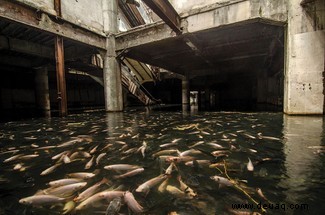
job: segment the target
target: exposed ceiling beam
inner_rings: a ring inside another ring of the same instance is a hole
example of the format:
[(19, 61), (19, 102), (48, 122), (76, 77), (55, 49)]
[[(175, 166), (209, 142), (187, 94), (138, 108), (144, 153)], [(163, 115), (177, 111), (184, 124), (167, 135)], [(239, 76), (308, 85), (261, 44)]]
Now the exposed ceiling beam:
[(13, 66), (18, 67), (30, 68), (33, 67), (33, 64), (31, 60), (22, 57), (8, 56), (1, 56), (0, 59), (0, 64), (5, 65)]
[(151, 9), (171, 28), (178, 34), (181, 34), (182, 32), (181, 27), (180, 29), (181, 20), (180, 16), (168, 0), (143, 0), (147, 5), (150, 9)]
[(160, 78), (161, 80), (168, 79), (175, 79), (184, 80), (185, 78), (185, 76), (177, 73), (169, 72), (169, 71), (167, 72), (160, 72)]
[(71, 46), (73, 47), (65, 48), (65, 61), (74, 60), (89, 56), (93, 54), (98, 54), (97, 50), (96, 49), (82, 48), (78, 46)]
[(170, 29), (166, 23), (160, 22), (161, 23), (148, 24), (150, 25), (140, 28), (132, 29), (126, 32), (120, 33), (116, 38), (116, 50), (121, 51), (137, 46), (146, 44), (148, 43), (160, 41), (169, 38), (175, 37), (178, 35), (172, 31)]
[(38, 11), (35, 9), (26, 7), (16, 3), (6, 0), (0, 0), (0, 18), (6, 19), (11, 21), (17, 23), (23, 24), (24, 26), (29, 27), (51, 33), (57, 35), (85, 44), (101, 49), (105, 49), (106, 45), (106, 38), (104, 34), (96, 33), (70, 23), (62, 19), (58, 20), (54, 17), (48, 14)]
[[(9, 38), (4, 36), (0, 36), (0, 50), (3, 49), (26, 54), (49, 59), (54, 59), (54, 44), (53, 47), (44, 46), (40, 44), (31, 42), (29, 41), (12, 38)], [(73, 47), (66, 48), (65, 53), (66, 51), (65, 60), (72, 60), (76, 59), (93, 54), (97, 53), (95, 49), (87, 49), (81, 48), (77, 46), (71, 46)]]
[(0, 49), (4, 49), (12, 51), (21, 53), (28, 54), (44, 58), (54, 58), (54, 49), (49, 47), (43, 46), (39, 44), (30, 42), (28, 41), (11, 38), (6, 37), (4, 36), (0, 36)]
[(229, 61), (241, 60), (246, 59), (259, 57), (263, 57), (268, 56), (268, 53), (267, 52), (263, 52), (261, 53), (257, 53), (244, 55), (231, 57), (230, 58), (226, 58), (215, 61), (215, 63), (219, 63)]

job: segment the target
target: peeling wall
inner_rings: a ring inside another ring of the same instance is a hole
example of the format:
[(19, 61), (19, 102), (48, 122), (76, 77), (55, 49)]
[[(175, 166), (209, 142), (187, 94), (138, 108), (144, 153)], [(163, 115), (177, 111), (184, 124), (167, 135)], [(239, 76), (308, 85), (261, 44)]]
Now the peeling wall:
[[(93, 1), (85, 0), (61, 0), (61, 7), (62, 15), (63, 19), (82, 27), (95, 32), (103, 32), (103, 15), (102, 0), (91, 0)], [(53, 15), (57, 15), (54, 9), (54, 0), (17, 0), (17, 1), (29, 6)]]
[(41, 9), (39, 10), (44, 11), (51, 14), (56, 14), (54, 8), (54, 0), (15, 0), (17, 1), (32, 7), (34, 8)]
[(272, 0), (235, 0), (233, 1), (213, 1), (216, 2), (220, 2), (207, 7), (203, 7), (200, 9), (196, 9), (188, 12), (187, 15), (188, 16), (187, 21), (188, 32), (193, 32), (230, 24), (240, 22), (251, 19), (257, 18), (261, 18), (272, 21), (285, 23), (287, 20), (287, 8), (285, 0), (280, 0), (276, 1)]
[[(325, 10), (320, 9), (324, 7), (325, 1), (321, 0), (317, 0), (306, 8), (301, 7), (300, 0), (293, 0), (288, 4), (289, 8), (289, 15), (287, 31), (287, 38), (286, 49), (287, 53), (286, 60), (285, 85), (284, 104), (284, 112), (290, 114), (324, 114), (324, 86), (323, 79), (325, 52), (325, 32), (323, 24), (324, 20), (320, 21), (319, 17), (324, 17)], [(317, 8), (320, 10), (317, 13), (310, 13), (310, 8)]]
[(217, 2), (224, 2), (224, 0), (170, 0), (170, 2), (178, 13), (182, 13), (190, 10), (195, 9), (199, 7), (210, 5)]
[(287, 21), (287, 9), (286, 5), (288, 0), (252, 0), (250, 1), (251, 13), (251, 17), (262, 17), (277, 20)]
[(61, 0), (62, 8), (62, 14), (63, 18), (75, 24), (79, 25), (88, 29), (98, 31), (102, 31), (103, 29), (103, 15), (102, 0), (91, 0), (93, 1), (85, 0), (63, 0), (62, 2)]
[[(287, 7), (286, 9), (287, 0), (228, 0), (170, 0), (170, 1), (178, 13), (183, 14), (187, 13), (191, 13), (191, 11), (208, 9), (220, 7), (221, 9), (221, 13), (226, 16), (231, 18), (232, 14), (228, 14), (224, 12), (232, 5), (237, 5), (238, 9), (235, 11), (244, 14), (250, 14), (249, 17), (263, 17), (277, 20), (281, 20), (286, 21)], [(239, 15), (232, 11), (235, 16), (241, 16), (239, 13)], [(245, 6), (249, 4), (249, 9)], [(239, 7), (239, 5), (244, 6), (244, 7)]]

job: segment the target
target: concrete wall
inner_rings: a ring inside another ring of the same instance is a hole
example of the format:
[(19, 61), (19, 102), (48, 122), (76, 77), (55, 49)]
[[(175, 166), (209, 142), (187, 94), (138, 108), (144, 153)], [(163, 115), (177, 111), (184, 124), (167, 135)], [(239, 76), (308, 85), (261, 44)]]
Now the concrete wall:
[(101, 31), (103, 30), (103, 15), (102, 0), (91, 0), (93, 1), (85, 0), (79, 0), (77, 1), (73, 0), (63, 0), (62, 2), (61, 0), (62, 8), (62, 14), (63, 18), (83, 27), (90, 29), (90, 30)]
[(203, 8), (209, 9), (213, 9), (215, 7), (222, 7), (228, 5), (236, 4), (240, 4), (243, 2), (247, 2), (241, 5), (249, 3), (250, 9), (244, 7), (240, 10), (245, 10), (250, 13), (254, 16), (261, 16), (268, 17), (276, 19), (281, 19), (281, 20), (285, 19), (286, 9), (286, 0), (229, 0), (170, 0), (171, 4), (173, 5), (177, 12), (181, 14), (190, 13), (190, 11), (199, 10)]
[[(257, 18), (263, 19), (268, 23), (282, 24), (283, 26), (287, 21), (287, 5), (286, 0), (231, 0), (226, 1), (208, 0), (208, 1), (199, 5), (200, 1), (189, 0), (185, 5), (185, 1), (181, 0), (180, 2), (173, 0), (174, 5), (180, 11), (182, 7), (192, 9), (184, 11), (181, 15), (181, 24), (184, 34), (218, 27), (231, 24), (238, 24), (252, 20), (256, 21)], [(170, 29), (167, 25), (161, 24), (154, 25), (151, 25), (141, 29), (135, 29), (131, 30), (126, 33), (117, 36), (117, 50), (121, 50), (147, 43), (158, 41), (172, 37), (177, 37), (176, 33), (170, 31)], [(192, 5), (198, 5), (195, 7), (189, 7)]]
[(288, 18), (287, 38), (286, 49), (287, 53), (286, 60), (285, 83), (284, 106), (284, 112), (290, 114), (323, 114), (324, 110), (324, 81), (323, 77), (325, 56), (325, 37), (324, 24), (325, 2), (321, 0), (316, 1), (315, 5), (311, 4), (307, 9), (300, 6), (300, 0), (293, 0), (288, 4), (289, 20)]
[[(61, 0), (61, 7), (62, 17), (66, 20), (77, 25), (92, 31), (97, 32), (103, 32), (103, 13), (102, 0), (95, 0), (91, 1), (87, 0)], [(54, 0), (16, 0), (31, 7), (35, 8), (53, 15), (57, 15), (54, 9)]]
[(17, 1), (30, 6), (41, 10), (54, 15), (56, 13), (54, 9), (54, 0), (15, 0)]
[(272, 0), (236, 0), (232, 1), (213, 1), (218, 3), (211, 5), (205, 6), (188, 11), (183, 15), (188, 17), (185, 23), (188, 32), (193, 32), (207, 29), (229, 24), (231, 24), (249, 20), (250, 19), (258, 18), (262, 18), (267, 20), (279, 22), (283, 22), (283, 23), (287, 21), (287, 9), (285, 0), (280, 0), (276, 1)]
[(213, 4), (217, 2), (222, 2), (225, 0), (169, 0), (170, 2), (178, 13), (183, 13), (196, 8)]

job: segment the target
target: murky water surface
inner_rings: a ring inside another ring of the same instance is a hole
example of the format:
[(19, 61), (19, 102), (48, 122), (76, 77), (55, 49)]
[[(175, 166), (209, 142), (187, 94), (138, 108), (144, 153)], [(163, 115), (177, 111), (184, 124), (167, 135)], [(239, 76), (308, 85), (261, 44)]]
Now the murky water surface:
[[(133, 111), (125, 113), (93, 113), (70, 116), (64, 119), (54, 118), (49, 120), (41, 119), (0, 124), (0, 214), (100, 214), (104, 214), (111, 198), (93, 201), (80, 209), (74, 210), (81, 202), (74, 203), (78, 195), (104, 178), (108, 179), (107, 183), (101, 184), (96, 191), (114, 190), (129, 191), (134, 195), (135, 199), (143, 208), (144, 214), (197, 214), (240, 214), (246, 210), (233, 208), (234, 204), (250, 204), (255, 207), (246, 214), (263, 211), (253, 201), (273, 207), (265, 210), (269, 214), (323, 214), (325, 198), (325, 180), (324, 157), (325, 147), (323, 117), (291, 117), (278, 113), (209, 113), (183, 114), (179, 112), (149, 112)], [(81, 180), (83, 187), (67, 192), (50, 190), (49, 182), (60, 179), (69, 178), (68, 174), (77, 172), (94, 173), (91, 178)], [(30, 205), (18, 200), (35, 195), (52, 195), (60, 197), (60, 203), (34, 204)], [(148, 188), (149, 192), (137, 192), (137, 188), (146, 181), (165, 173), (173, 160), (175, 164), (170, 174), (160, 176), (168, 179)], [(130, 164), (144, 167), (144, 171), (139, 170), (138, 174), (128, 177), (118, 176), (133, 170), (109, 170), (108, 166), (115, 164)], [(133, 213), (122, 200), (121, 215)], [(172, 149), (160, 156), (154, 153)], [(248, 157), (252, 162), (254, 170), (248, 165)], [(258, 194), (256, 188), (260, 188), (264, 196)], [(221, 176), (214, 181), (210, 176)]]

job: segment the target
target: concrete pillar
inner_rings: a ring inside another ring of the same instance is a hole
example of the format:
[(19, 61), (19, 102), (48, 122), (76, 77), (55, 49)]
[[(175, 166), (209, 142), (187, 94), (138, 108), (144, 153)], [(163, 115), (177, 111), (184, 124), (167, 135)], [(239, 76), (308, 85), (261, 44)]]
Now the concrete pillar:
[(190, 109), (190, 92), (189, 79), (187, 75), (186, 77), (182, 79), (182, 110), (185, 111), (189, 111)]
[[(303, 8), (300, 4), (302, 0), (292, 0), (288, 2), (288, 22), (286, 36), (286, 53), (284, 93), (284, 112), (288, 114), (323, 114), (324, 110), (324, 95), (323, 90), (324, 86), (323, 82), (324, 60), (325, 33), (324, 29), (325, 21), (324, 17), (325, 9), (325, 2), (321, 0), (317, 0), (313, 2), (309, 3), (310, 7)], [(310, 8), (315, 8), (316, 12), (309, 13)]]
[(104, 83), (105, 105), (105, 108), (107, 112), (122, 111), (123, 109), (123, 98), (121, 76), (121, 70), (120, 65), (116, 58), (116, 54), (115, 35), (118, 31), (118, 20), (117, 16), (118, 12), (118, 4), (117, 0), (103, 0), (103, 12), (104, 26), (104, 30), (107, 36), (106, 43), (106, 51), (104, 54), (104, 67), (103, 71)]
[(216, 92), (214, 91), (213, 90), (210, 94), (210, 107), (211, 109), (215, 109), (216, 105)]
[(42, 115), (46, 117), (50, 117), (51, 116), (50, 109), (49, 87), (48, 80), (48, 72), (47, 67), (40, 67), (35, 70), (35, 88), (36, 104), (37, 108), (41, 113)]
[(210, 89), (209, 88), (205, 88), (205, 110), (210, 110), (210, 97), (211, 93), (210, 95)]
[(123, 98), (123, 103), (124, 107), (127, 107), (128, 105), (128, 90), (122, 88)]
[(200, 90), (198, 90), (198, 97), (197, 102), (199, 111), (200, 110), (202, 110), (202, 91)]

